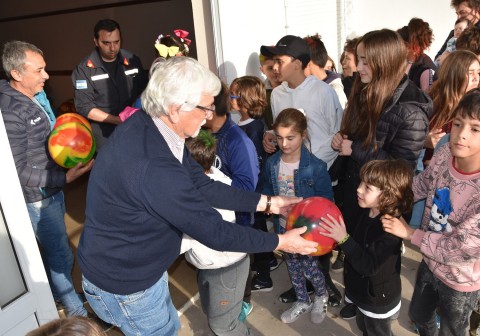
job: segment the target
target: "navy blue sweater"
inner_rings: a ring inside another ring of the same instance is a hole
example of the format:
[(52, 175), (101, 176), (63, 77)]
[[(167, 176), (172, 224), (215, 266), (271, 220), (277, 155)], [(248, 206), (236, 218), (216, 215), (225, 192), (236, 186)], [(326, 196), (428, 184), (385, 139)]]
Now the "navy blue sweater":
[(243, 211), (254, 211), (261, 195), (236, 189), (210, 179), (185, 150), (182, 164), (174, 157), (166, 142), (149, 116), (140, 110), (124, 123), (118, 126), (98, 155), (90, 176), (87, 195), (86, 220), (78, 249), (79, 265), (85, 277), (98, 287), (112, 293), (125, 295), (147, 289), (157, 282), (179, 254), (182, 232), (217, 250), (241, 251), (251, 253), (271, 251), (279, 244), (277, 235), (262, 232), (222, 220), (221, 215), (211, 207)]

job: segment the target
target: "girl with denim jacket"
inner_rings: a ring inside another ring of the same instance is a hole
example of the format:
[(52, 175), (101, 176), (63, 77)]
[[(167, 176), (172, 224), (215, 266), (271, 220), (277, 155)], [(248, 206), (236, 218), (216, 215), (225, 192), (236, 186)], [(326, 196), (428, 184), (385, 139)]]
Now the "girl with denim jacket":
[[(280, 150), (268, 158), (265, 168), (263, 192), (270, 195), (287, 195), (304, 197), (321, 196), (333, 200), (333, 193), (326, 163), (316, 157), (304, 146), (304, 142), (307, 138), (307, 119), (301, 111), (291, 108), (283, 110), (277, 117), (273, 126), (278, 144)], [(324, 276), (318, 267), (318, 257), (308, 256), (301, 256), (296, 254), (284, 253), (285, 259), (297, 298), (293, 306), (281, 315), (281, 320), (285, 323), (292, 323), (305, 313), (311, 312), (311, 322), (320, 323), (325, 319), (328, 296), (325, 286)], [(274, 220), (276, 232), (285, 232), (286, 218), (275, 216)], [(305, 278), (311, 281), (315, 290), (315, 300), (311, 301), (307, 291)]]

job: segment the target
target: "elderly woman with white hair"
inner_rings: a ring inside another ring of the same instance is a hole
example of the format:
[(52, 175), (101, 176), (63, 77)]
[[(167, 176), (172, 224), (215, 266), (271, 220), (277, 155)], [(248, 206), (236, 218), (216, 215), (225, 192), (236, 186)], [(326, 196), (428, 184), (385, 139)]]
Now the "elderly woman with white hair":
[(86, 220), (78, 249), (79, 264), (83, 274), (83, 289), (92, 309), (104, 320), (119, 327), (125, 335), (174, 335), (181, 326), (169, 293), (167, 269), (178, 256), (183, 232), (213, 249), (253, 253), (278, 249), (294, 253), (308, 254), (315, 251), (316, 243), (304, 240), (300, 235), (305, 229), (295, 229), (283, 235), (263, 232), (224, 221), (212, 207), (240, 211), (258, 211), (285, 213), (299, 198), (273, 197), (240, 190), (210, 179), (184, 148), (184, 139), (196, 136), (201, 127), (214, 111), (213, 98), (220, 90), (220, 81), (216, 76), (193, 59), (186, 57), (174, 57), (160, 64), (152, 76), (142, 97), (144, 111), (137, 112), (124, 123), (118, 126), (98, 155), (90, 176), (87, 195)]

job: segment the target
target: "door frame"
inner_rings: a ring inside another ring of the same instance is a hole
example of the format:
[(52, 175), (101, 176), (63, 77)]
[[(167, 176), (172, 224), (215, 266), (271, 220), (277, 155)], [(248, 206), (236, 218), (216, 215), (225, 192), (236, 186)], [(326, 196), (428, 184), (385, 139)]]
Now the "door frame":
[(0, 180), (0, 202), (12, 244), (28, 291), (4, 307), (0, 307), (0, 335), (19, 335), (59, 317), (50, 288), (34, 233), (31, 224), (10, 147), (2, 116), (0, 110), (0, 157), (2, 158)]

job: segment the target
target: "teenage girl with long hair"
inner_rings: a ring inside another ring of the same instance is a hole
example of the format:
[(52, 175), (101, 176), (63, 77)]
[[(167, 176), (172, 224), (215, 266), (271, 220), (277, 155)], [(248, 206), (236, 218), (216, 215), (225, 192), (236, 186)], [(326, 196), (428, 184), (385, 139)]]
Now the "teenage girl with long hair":
[(405, 69), (407, 62), (407, 53), (405, 43), (397, 32), (386, 29), (369, 32), (359, 39), (356, 50), (358, 60), (357, 69), (359, 75), (355, 80), (343, 118), (340, 131), (334, 137), (332, 141), (332, 147), (339, 151), (340, 155), (347, 156), (343, 186), (343, 201), (342, 212), (347, 225), (354, 223), (359, 211), (356, 190), (360, 182), (359, 173), (363, 164), (374, 159), (403, 159), (409, 163), (413, 170), (423, 145), (428, 129), (428, 123), (432, 108), (432, 103), (429, 97), (420, 90), (413, 82), (409, 81), (405, 73)]

